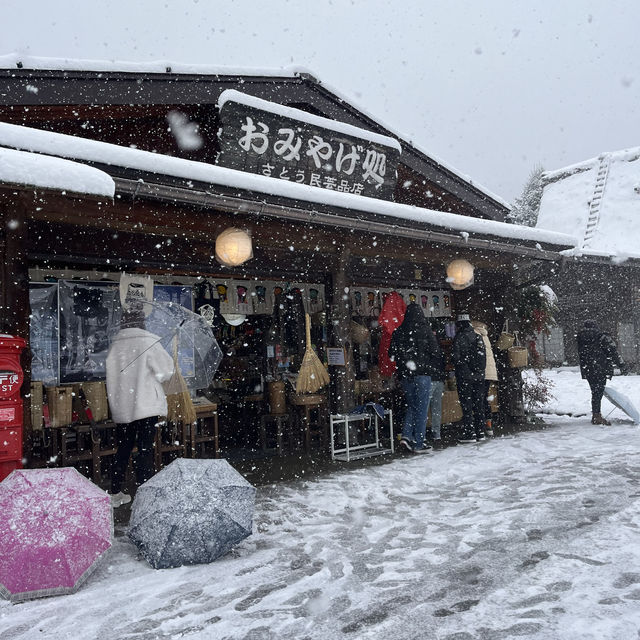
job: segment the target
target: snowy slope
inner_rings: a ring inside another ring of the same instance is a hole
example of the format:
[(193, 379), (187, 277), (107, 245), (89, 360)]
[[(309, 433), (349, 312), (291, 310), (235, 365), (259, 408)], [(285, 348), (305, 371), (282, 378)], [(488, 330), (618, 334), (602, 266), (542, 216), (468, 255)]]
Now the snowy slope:
[(609, 162), (609, 170), (599, 211), (597, 226), (587, 247), (582, 248), (588, 221), (590, 203), (593, 199), (600, 158), (596, 158), (545, 174), (545, 183), (536, 228), (574, 234), (580, 238), (579, 249), (584, 254), (611, 256), (622, 259), (626, 257), (640, 257), (640, 247), (637, 242), (640, 237), (640, 147), (621, 151), (603, 154), (603, 158)]

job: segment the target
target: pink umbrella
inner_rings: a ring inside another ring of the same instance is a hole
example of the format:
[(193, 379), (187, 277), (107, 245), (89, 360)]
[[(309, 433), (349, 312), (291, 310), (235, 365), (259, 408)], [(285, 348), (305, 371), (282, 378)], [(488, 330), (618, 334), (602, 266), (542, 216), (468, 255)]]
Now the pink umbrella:
[(0, 483), (0, 595), (14, 602), (34, 598), (75, 592), (86, 580), (113, 542), (113, 514), (109, 496), (73, 468), (15, 470)]

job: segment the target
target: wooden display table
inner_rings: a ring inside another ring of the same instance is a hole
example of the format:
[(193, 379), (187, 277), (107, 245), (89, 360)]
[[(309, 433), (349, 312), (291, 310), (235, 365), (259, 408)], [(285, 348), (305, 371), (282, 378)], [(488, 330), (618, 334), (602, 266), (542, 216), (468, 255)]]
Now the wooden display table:
[(327, 399), (325, 395), (319, 394), (293, 394), (288, 397), (289, 403), (293, 406), (299, 427), (303, 433), (304, 439), (304, 447), (306, 454), (310, 453), (311, 447), (311, 441), (313, 436), (319, 436), (323, 446), (326, 445), (328, 437), (328, 418), (326, 414), (326, 405)]
[(154, 464), (156, 473), (160, 471), (164, 466), (163, 455), (170, 453), (177, 454), (177, 457), (187, 457), (187, 450), (189, 441), (190, 429), (190, 425), (181, 423), (175, 424), (165, 423), (156, 427), (154, 451)]
[(198, 447), (202, 448), (203, 458), (206, 451), (207, 445), (213, 445), (213, 456), (219, 459), (219, 432), (217, 404), (206, 401), (201, 401), (195, 400), (194, 407), (197, 419), (195, 423), (189, 425), (190, 429), (190, 456), (194, 458), (198, 457)]
[(50, 427), (52, 438), (52, 454), (60, 466), (69, 466), (82, 462), (90, 462), (91, 470), (91, 477), (94, 483), (99, 484), (101, 480), (101, 459), (106, 456), (114, 455), (117, 450), (117, 445), (115, 433), (116, 424), (110, 421), (96, 423), (95, 428), (87, 424), (79, 424)]
[(265, 414), (261, 416), (260, 427), (262, 449), (265, 453), (274, 449), (269, 446), (269, 435), (267, 432), (268, 425), (272, 423), (275, 425), (275, 450), (279, 456), (284, 455), (284, 441), (286, 437), (289, 449), (291, 449), (291, 439), (290, 418), (290, 414)]

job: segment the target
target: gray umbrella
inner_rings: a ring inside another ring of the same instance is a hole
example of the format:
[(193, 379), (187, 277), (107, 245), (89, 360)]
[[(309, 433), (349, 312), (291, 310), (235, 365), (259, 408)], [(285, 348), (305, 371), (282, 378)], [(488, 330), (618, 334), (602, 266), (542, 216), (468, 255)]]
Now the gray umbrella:
[(128, 534), (151, 566), (157, 569), (176, 567), (189, 564), (209, 563), (228, 552), (232, 547), (251, 534), (256, 489), (224, 460), (178, 458), (141, 486), (137, 491), (133, 505)]
[(627, 396), (621, 392), (613, 388), (609, 385), (607, 385), (604, 390), (604, 395), (612, 404), (621, 410), (634, 421), (635, 424), (640, 424), (640, 413), (638, 410)]

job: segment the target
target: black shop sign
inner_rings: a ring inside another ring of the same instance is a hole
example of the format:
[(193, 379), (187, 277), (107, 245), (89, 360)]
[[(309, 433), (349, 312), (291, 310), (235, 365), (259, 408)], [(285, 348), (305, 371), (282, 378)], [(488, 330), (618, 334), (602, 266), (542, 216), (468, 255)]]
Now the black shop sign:
[[(247, 96), (249, 104), (230, 99), (223, 102), (220, 108), (220, 127), (219, 131), (220, 151), (216, 164), (224, 167), (335, 191), (392, 200), (397, 178), (397, 166), (400, 154), (399, 145), (384, 145), (384, 140), (395, 141), (324, 118), (315, 117), (300, 111)], [(326, 123), (330, 126), (320, 126), (319, 122)], [(362, 131), (362, 137), (354, 135)], [(298, 118), (289, 116), (300, 114)]]

